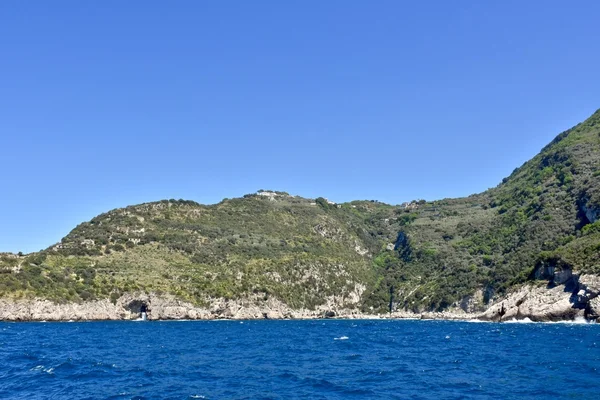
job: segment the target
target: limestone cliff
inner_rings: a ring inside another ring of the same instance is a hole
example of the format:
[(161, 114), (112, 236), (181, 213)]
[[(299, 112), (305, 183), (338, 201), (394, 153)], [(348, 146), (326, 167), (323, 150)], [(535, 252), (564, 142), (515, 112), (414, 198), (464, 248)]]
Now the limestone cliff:
[(557, 285), (552, 281), (539, 281), (524, 285), (502, 297), (491, 301), (491, 306), (482, 312), (478, 311), (483, 307), (483, 292), (465, 299), (462, 303), (443, 312), (427, 312), (417, 313), (399, 310), (388, 314), (365, 314), (354, 308), (348, 308), (333, 297), (315, 309), (295, 309), (274, 298), (265, 300), (261, 295), (241, 300), (231, 300), (220, 298), (206, 299), (206, 305), (202, 306), (179, 300), (173, 296), (153, 293), (139, 293), (125, 294), (114, 302), (107, 300), (61, 304), (41, 299), (14, 300), (0, 299), (0, 321), (66, 321), (89, 320), (135, 320), (140, 318), (142, 307), (147, 308), (148, 320), (160, 320), (265, 319), (365, 318), (394, 318), (468, 320), (474, 319), (497, 322), (516, 320), (530, 320), (536, 322), (584, 320), (591, 322), (600, 322), (600, 277), (593, 275), (574, 275)]
[(477, 318), (493, 321), (522, 320), (527, 318), (533, 321), (564, 321), (579, 319), (584, 319), (594, 322), (599, 322), (600, 312), (600, 304), (598, 296), (600, 292), (600, 277), (593, 275), (574, 276), (561, 284), (538, 282), (526, 285), (510, 293), (498, 301)]

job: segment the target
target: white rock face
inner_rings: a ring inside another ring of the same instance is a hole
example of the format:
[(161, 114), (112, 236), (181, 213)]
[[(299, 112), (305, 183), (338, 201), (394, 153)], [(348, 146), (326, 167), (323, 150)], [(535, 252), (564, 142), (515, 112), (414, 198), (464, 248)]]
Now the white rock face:
[(515, 291), (508, 294), (505, 298), (498, 301), (480, 316), (481, 319), (495, 321), (504, 321), (514, 319), (523, 319), (528, 318), (533, 321), (548, 321), (571, 320), (581, 317), (596, 320), (600, 314), (600, 304), (598, 295), (600, 291), (600, 278), (592, 275), (582, 275), (564, 285), (548, 288), (541, 282), (531, 285), (526, 285)]
[(431, 319), (476, 319), (492, 321), (503, 321), (528, 318), (533, 321), (547, 321), (572, 320), (582, 317), (600, 322), (600, 277), (593, 275), (574, 276), (568, 284), (548, 288), (544, 282), (539, 281), (522, 287), (495, 301), (485, 312), (479, 312), (483, 306), (483, 292), (479, 291), (460, 302), (451, 310), (444, 312), (413, 313), (406, 311), (396, 311), (390, 314), (370, 315), (361, 313), (358, 308), (366, 287), (355, 283), (354, 290), (344, 296), (331, 296), (313, 310), (292, 308), (274, 297), (264, 298), (264, 294), (256, 294), (244, 299), (229, 300), (221, 298), (206, 298), (203, 306), (198, 306), (169, 295), (137, 292), (124, 294), (113, 304), (109, 299), (77, 303), (58, 304), (45, 299), (0, 299), (0, 320), (15, 321), (120, 320), (131, 320), (140, 318), (142, 306), (147, 307), (148, 320), (189, 319), (197, 320), (210, 319), (308, 319), (334, 316), (340, 318), (408, 318)]
[(147, 306), (147, 316), (149, 320), (189, 319), (293, 319), (322, 318), (326, 312), (334, 311), (337, 316), (354, 317), (361, 314), (351, 306), (358, 303), (366, 287), (357, 284), (354, 290), (344, 298), (331, 297), (314, 310), (302, 309), (293, 309), (286, 304), (275, 298), (264, 300), (262, 295), (255, 295), (251, 298), (238, 300), (216, 299), (206, 299), (207, 306), (200, 307), (188, 302), (182, 301), (170, 295), (157, 295), (153, 293), (128, 293), (119, 298), (114, 304), (108, 300), (102, 300), (79, 303), (58, 304), (48, 300), (38, 299), (20, 300), (0, 299), (0, 320), (13, 321), (57, 321), (80, 320), (132, 320), (140, 318), (142, 305)]

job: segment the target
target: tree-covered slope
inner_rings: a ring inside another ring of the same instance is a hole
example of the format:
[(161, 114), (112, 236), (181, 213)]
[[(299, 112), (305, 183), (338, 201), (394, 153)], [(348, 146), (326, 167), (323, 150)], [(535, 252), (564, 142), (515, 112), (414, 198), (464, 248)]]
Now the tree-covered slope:
[(516, 170), (497, 187), (470, 197), (429, 202), (415, 201), (395, 206), (367, 200), (335, 205), (322, 198), (312, 200), (277, 192), (260, 192), (208, 206), (185, 200), (167, 200), (112, 210), (78, 226), (57, 244), (44, 251), (27, 255), (0, 254), (0, 297), (40, 297), (62, 302), (82, 301), (99, 298), (115, 299), (127, 292), (169, 293), (201, 305), (213, 298), (276, 298), (295, 308), (311, 308), (334, 298), (338, 304), (370, 311), (383, 311), (388, 307), (391, 290), (396, 308), (418, 311), (444, 309), (480, 291), (486, 299), (534, 277), (536, 268), (542, 265), (552, 265), (600, 275), (600, 127), (600, 110), (586, 121), (559, 135), (535, 157)]
[[(600, 215), (600, 110), (586, 121), (559, 135), (535, 157), (516, 170), (497, 187), (481, 194), (462, 199), (434, 201), (414, 210), (404, 210), (405, 226), (401, 227), (398, 245), (401, 257), (391, 251), (381, 254), (374, 262), (385, 265), (382, 274), (399, 290), (398, 297), (399, 306), (416, 309), (442, 309), (479, 288), (484, 290), (485, 297), (489, 297), (510, 287), (531, 278), (535, 268), (544, 262), (557, 264), (561, 262), (581, 272), (600, 273), (600, 240), (597, 226)], [(376, 302), (380, 306), (385, 304), (384, 289)]]

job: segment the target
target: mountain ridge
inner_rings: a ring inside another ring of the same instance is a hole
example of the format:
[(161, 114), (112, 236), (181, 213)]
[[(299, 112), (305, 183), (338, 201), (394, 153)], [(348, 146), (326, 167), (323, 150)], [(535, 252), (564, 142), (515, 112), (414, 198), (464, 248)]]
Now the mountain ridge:
[(114, 301), (132, 293), (164, 293), (202, 307), (215, 299), (266, 301), (273, 298), (294, 309), (314, 309), (326, 304), (378, 314), (391, 308), (418, 313), (450, 310), (470, 302), (470, 311), (482, 311), (517, 287), (543, 279), (551, 283), (561, 271), (598, 275), (600, 268), (600, 109), (587, 120), (562, 133), (495, 187), (464, 198), (409, 202), (394, 206), (375, 201), (354, 201), (337, 204), (323, 198), (307, 199), (280, 191), (263, 191), (205, 206), (190, 200), (164, 200), (113, 209), (75, 227), (61, 242), (42, 251), (22, 256), (0, 254), (0, 297), (11, 299), (37, 298), (66, 303), (110, 299)]

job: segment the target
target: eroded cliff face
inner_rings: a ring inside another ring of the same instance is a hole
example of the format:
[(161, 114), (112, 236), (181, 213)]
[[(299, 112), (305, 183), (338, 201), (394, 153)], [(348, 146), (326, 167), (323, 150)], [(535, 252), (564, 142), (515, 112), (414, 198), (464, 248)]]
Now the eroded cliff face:
[(9, 321), (67, 321), (90, 320), (135, 320), (140, 318), (142, 309), (147, 309), (148, 320), (174, 320), (253, 319), (288, 319), (343, 318), (407, 318), (428, 319), (504, 321), (529, 319), (538, 322), (575, 320), (584, 318), (590, 321), (600, 322), (600, 277), (593, 275), (575, 275), (568, 282), (556, 284), (539, 281), (524, 286), (495, 301), (488, 309), (482, 312), (483, 293), (478, 293), (452, 309), (444, 312), (413, 313), (408, 311), (398, 311), (390, 314), (370, 315), (364, 314), (346, 304), (342, 305), (334, 298), (329, 298), (327, 302), (313, 310), (292, 308), (275, 298), (264, 299), (260, 295), (243, 300), (207, 299), (206, 306), (198, 306), (169, 295), (158, 295), (154, 293), (135, 293), (122, 295), (114, 304), (108, 300), (61, 304), (41, 299), (16, 300), (0, 299), (0, 320)]
[(526, 285), (508, 294), (505, 298), (501, 299), (480, 315), (478, 319), (493, 321), (499, 321), (518, 320), (527, 318), (533, 321), (565, 321), (583, 318), (592, 321), (600, 322), (600, 297), (600, 277), (593, 275), (573, 275), (570, 279), (560, 284), (555, 284), (551, 281), (547, 283), (542, 281)]
[[(355, 318), (363, 315), (348, 302), (348, 298), (342, 299), (331, 297), (327, 298), (325, 303), (313, 309), (293, 309), (276, 298), (269, 298), (265, 300), (263, 296), (257, 295), (242, 300), (230, 300), (222, 298), (207, 298), (203, 307), (179, 299), (170, 295), (138, 292), (125, 294), (114, 302), (105, 300), (60, 304), (41, 299), (24, 299), (18, 300), (0, 299), (0, 320), (11, 321), (56, 321), (99, 320), (135, 320), (141, 318), (141, 312), (145, 309), (149, 320), (179, 320), (184, 319), (201, 320), (224, 319), (293, 319), (326, 318), (341, 316), (348, 318)], [(358, 301), (359, 295), (351, 298)]]
[(600, 206), (593, 204), (589, 197), (584, 197), (581, 201), (581, 207), (580, 205), (581, 210), (589, 222), (589, 223), (593, 223), (600, 220)]
[(191, 319), (195, 320), (230, 319), (285, 319), (342, 318), (404, 318), (468, 320), (473, 319), (488, 321), (530, 320), (539, 322), (584, 319), (600, 322), (600, 275), (577, 275), (568, 265), (546, 264), (541, 263), (534, 273), (535, 280), (514, 290), (503, 296), (486, 300), (486, 293), (481, 289), (444, 312), (431, 312), (415, 313), (408, 311), (397, 311), (390, 314), (368, 315), (360, 312), (361, 297), (365, 290), (364, 286), (358, 285), (352, 293), (343, 297), (328, 296), (325, 302), (313, 309), (295, 309), (274, 297), (268, 297), (260, 293), (242, 299), (206, 298), (202, 306), (179, 299), (172, 295), (140, 292), (127, 293), (112, 302), (108, 299), (74, 303), (57, 303), (42, 299), (0, 299), (0, 320), (11, 321), (138, 320), (145, 309), (149, 320)]

